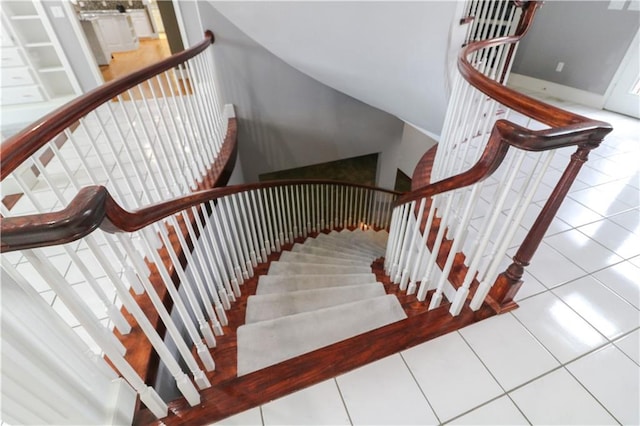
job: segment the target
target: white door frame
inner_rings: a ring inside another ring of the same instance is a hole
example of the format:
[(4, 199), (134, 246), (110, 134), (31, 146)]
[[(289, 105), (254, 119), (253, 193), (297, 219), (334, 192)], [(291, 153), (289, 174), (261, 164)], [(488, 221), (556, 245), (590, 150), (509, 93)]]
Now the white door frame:
[(616, 86), (617, 86), (624, 74), (627, 67), (633, 59), (633, 56), (638, 54), (638, 47), (640, 44), (640, 27), (636, 33), (630, 45), (612, 79), (603, 97), (604, 101), (604, 105), (603, 108), (606, 109), (611, 97), (614, 95)]
[[(87, 39), (81, 26), (76, 13), (71, 3), (67, 1), (60, 2), (63, 6), (69, 22), (80, 44), (82, 53), (89, 64), (95, 81), (95, 87), (99, 86), (105, 82), (101, 72), (90, 47)], [(185, 25), (180, 8), (179, 0), (171, 0), (175, 10), (180, 36), (185, 47), (188, 47), (188, 41), (185, 30)]]
[(61, 3), (68, 18), (69, 23), (74, 32), (79, 43), (80, 44), (82, 53), (90, 66), (92, 75), (95, 81), (95, 87), (97, 87), (104, 83), (104, 79), (100, 71), (97, 63), (85, 34), (81, 26), (76, 13), (71, 3), (67, 1), (62, 1)]

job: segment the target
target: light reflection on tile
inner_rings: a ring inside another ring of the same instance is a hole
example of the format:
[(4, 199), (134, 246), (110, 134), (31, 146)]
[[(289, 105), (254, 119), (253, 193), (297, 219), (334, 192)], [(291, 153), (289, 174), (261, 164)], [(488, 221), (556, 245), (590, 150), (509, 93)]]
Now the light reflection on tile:
[(639, 311), (592, 277), (586, 277), (552, 290), (557, 295), (601, 333), (610, 339), (614, 339), (640, 326), (640, 315)]
[(595, 398), (599, 400), (622, 424), (631, 425), (640, 424), (640, 380), (638, 380), (638, 366), (613, 345), (609, 345), (570, 364), (567, 367)]
[(593, 397), (562, 367), (538, 379), (524, 387), (511, 392), (510, 396), (531, 423), (535, 425), (612, 425), (617, 423)]
[(520, 320), (535, 337), (555, 356), (563, 363), (571, 360), (606, 343), (607, 340), (560, 299), (551, 293), (547, 292), (530, 298), (520, 303), (520, 308), (514, 311), (513, 315)]
[(596, 279), (637, 308), (640, 309), (640, 268), (628, 261), (620, 263), (599, 271), (593, 274)]

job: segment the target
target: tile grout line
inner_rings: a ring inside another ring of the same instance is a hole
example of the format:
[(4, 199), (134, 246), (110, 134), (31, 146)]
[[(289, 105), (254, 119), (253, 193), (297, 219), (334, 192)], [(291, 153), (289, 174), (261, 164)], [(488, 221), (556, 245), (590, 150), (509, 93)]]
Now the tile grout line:
[(336, 387), (346, 413), (350, 424), (353, 425), (353, 421), (350, 414), (345, 400), (337, 380), (337, 376), (333, 378), (333, 381)]
[[(516, 387), (508, 392), (520, 389), (536, 380), (541, 378), (561, 369), (563, 369), (589, 394), (614, 420), (621, 424), (618, 420), (597, 397), (590, 392), (587, 388), (567, 367), (568, 363), (569, 365), (594, 353), (602, 350), (608, 346), (612, 346), (619, 350), (614, 344), (612, 340), (605, 336), (598, 330), (592, 326), (595, 330), (605, 338), (606, 342), (581, 355), (566, 362), (562, 362), (527, 328), (525, 324), (521, 322), (519, 318), (512, 314), (512, 315), (533, 338), (560, 364), (560, 366), (549, 371)], [(592, 325), (576, 312), (574, 311), (577, 315), (590, 325)], [(564, 300), (553, 294), (557, 297), (564, 303)], [(567, 305), (572, 311), (574, 310)]]
[[(496, 383), (504, 392), (501, 396), (507, 396), (514, 405), (519, 412), (520, 412), (527, 422), (531, 425), (532, 423), (518, 405), (513, 400), (509, 394), (509, 392), (505, 390), (504, 386), (500, 383), (492, 372), (481, 358), (476, 352), (472, 346), (462, 334), (459, 330), (455, 332), (462, 338), (462, 339), (479, 361)], [(475, 408), (473, 410), (486, 405), (492, 401), (486, 401), (486, 402)], [(506, 315), (512, 315), (510, 312)]]
[(406, 361), (403, 355), (401, 350), (401, 352), (399, 352), (400, 357), (408, 370), (414, 382), (417, 386), (420, 391), (421, 394), (424, 398), (434, 415), (439, 424), (443, 424), (431, 403), (425, 394), (423, 390), (410, 367)]

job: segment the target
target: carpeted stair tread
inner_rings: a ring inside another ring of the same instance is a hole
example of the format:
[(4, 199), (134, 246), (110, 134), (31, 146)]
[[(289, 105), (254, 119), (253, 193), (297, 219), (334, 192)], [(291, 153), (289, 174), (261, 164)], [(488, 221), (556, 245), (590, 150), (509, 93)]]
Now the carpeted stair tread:
[(342, 251), (344, 250), (350, 253), (357, 253), (363, 256), (369, 256), (373, 258), (379, 257), (376, 250), (372, 250), (356, 243), (345, 239), (321, 237), (320, 235), (314, 239), (307, 239), (308, 243), (313, 246), (319, 246), (331, 249)]
[(272, 261), (268, 271), (268, 275), (298, 275), (303, 274), (310, 275), (333, 274), (342, 274), (365, 273), (371, 272), (371, 268), (368, 266), (346, 265), (317, 264), (313, 263), (297, 262), (286, 262)]
[(374, 273), (355, 274), (318, 275), (267, 275), (259, 277), (256, 291), (256, 295), (260, 295), (292, 291), (309, 290), (311, 289), (376, 283), (376, 277)]
[(337, 257), (340, 254), (335, 252), (333, 257), (306, 253), (302, 253), (287, 251), (283, 251), (279, 259), (280, 262), (297, 262), (321, 264), (343, 265), (364, 266), (369, 266), (371, 262), (370, 261), (354, 260)]
[(251, 296), (248, 299), (245, 323), (247, 324), (315, 310), (385, 295), (385, 288), (381, 283), (322, 288), (307, 290)]
[(381, 245), (372, 237), (365, 231), (355, 230), (357, 231), (343, 231), (339, 232), (335, 231), (325, 235), (338, 238), (342, 241), (347, 241), (360, 247), (366, 248), (373, 251), (377, 253), (384, 253), (385, 249), (384, 246)]
[(343, 231), (339, 232), (333, 231), (327, 234), (319, 234), (318, 237), (321, 238), (333, 238), (344, 242), (348, 242), (359, 247), (377, 251), (385, 248), (381, 245), (366, 233), (362, 231)]
[(341, 258), (351, 260), (359, 260), (365, 262), (371, 262), (373, 257), (369, 256), (364, 256), (355, 254), (347, 253), (343, 251), (338, 251), (324, 248), (320, 247), (315, 247), (308, 245), (297, 243), (293, 245), (291, 250), (292, 252), (313, 254), (323, 256), (334, 256), (339, 255)]
[(376, 258), (376, 254), (361, 250), (362, 249), (355, 248), (350, 245), (341, 244), (340, 242), (331, 240), (325, 240), (309, 238), (305, 242), (305, 246), (322, 248), (327, 250), (331, 250), (337, 252), (357, 255), (359, 256), (366, 257), (372, 261)]
[(237, 331), (238, 355), (238, 365), (237, 374), (240, 376), (355, 336), (406, 318), (405, 312), (394, 295), (386, 295), (336, 306), (241, 326)]

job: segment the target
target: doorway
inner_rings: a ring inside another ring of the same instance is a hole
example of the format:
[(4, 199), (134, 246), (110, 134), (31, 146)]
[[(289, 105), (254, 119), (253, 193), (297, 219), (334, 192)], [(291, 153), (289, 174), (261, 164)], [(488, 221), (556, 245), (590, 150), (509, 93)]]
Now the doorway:
[(636, 34), (607, 92), (604, 109), (634, 117), (640, 119), (640, 29)]
[(75, 0), (74, 4), (75, 18), (80, 24), (98, 68), (97, 72), (105, 82), (115, 79), (168, 57), (175, 52), (183, 50), (183, 44), (174, 7), (173, 0), (131, 0), (113, 1), (91, 0)]

